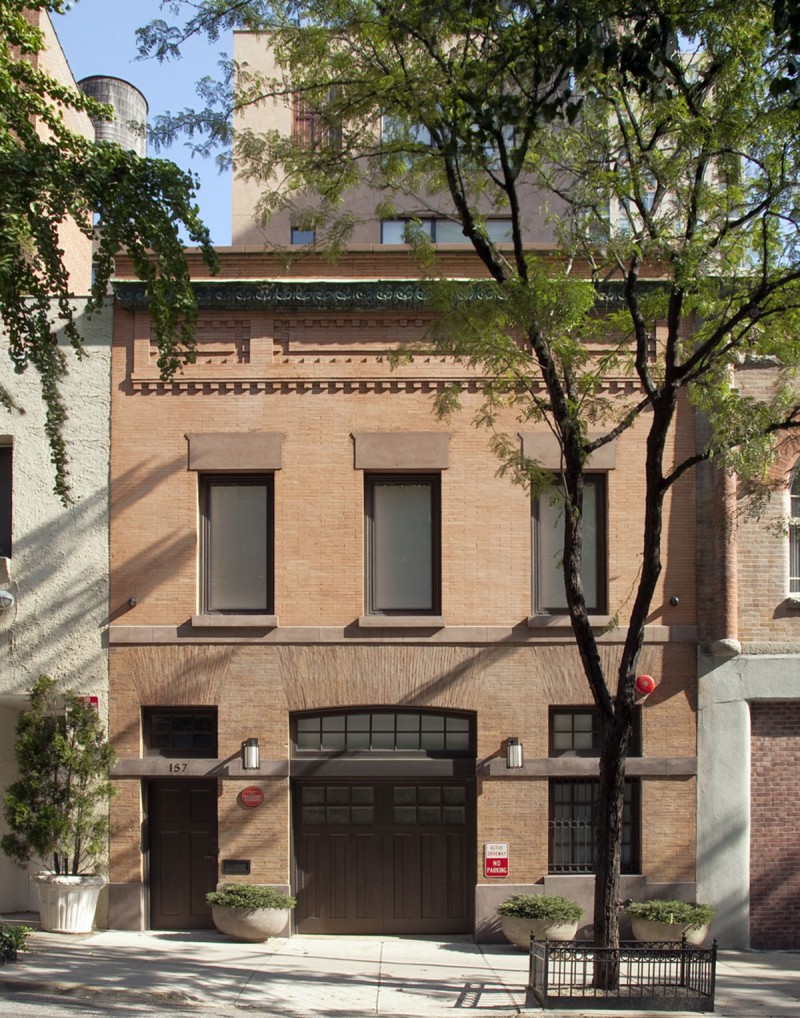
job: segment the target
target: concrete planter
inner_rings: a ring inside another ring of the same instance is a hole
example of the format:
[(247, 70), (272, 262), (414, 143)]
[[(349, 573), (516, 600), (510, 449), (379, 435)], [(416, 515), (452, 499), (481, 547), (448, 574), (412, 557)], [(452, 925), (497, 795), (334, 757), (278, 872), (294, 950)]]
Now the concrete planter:
[(212, 918), (217, 929), (236, 941), (255, 942), (262, 942), (272, 937), (283, 934), (287, 929), (290, 918), (290, 909), (274, 909), (270, 908), (256, 909), (235, 908), (224, 906), (212, 905)]
[(667, 923), (637, 918), (632, 918), (633, 935), (638, 942), (655, 942), (680, 943), (685, 931), (687, 944), (698, 946), (703, 944), (708, 934), (709, 929), (708, 925), (688, 930), (688, 924), (674, 923)]
[(107, 882), (105, 877), (94, 875), (76, 876), (58, 875), (44, 872), (35, 875), (33, 879), (37, 885), (40, 917), (42, 929), (51, 932), (74, 933), (87, 933), (92, 931), (98, 898), (102, 888)]
[(508, 916), (500, 916), (501, 929), (505, 937), (514, 945), (526, 951), (529, 949), (532, 932), (538, 942), (548, 939), (554, 941), (568, 941), (574, 939), (577, 931), (578, 921), (565, 922), (542, 919), (531, 919)]

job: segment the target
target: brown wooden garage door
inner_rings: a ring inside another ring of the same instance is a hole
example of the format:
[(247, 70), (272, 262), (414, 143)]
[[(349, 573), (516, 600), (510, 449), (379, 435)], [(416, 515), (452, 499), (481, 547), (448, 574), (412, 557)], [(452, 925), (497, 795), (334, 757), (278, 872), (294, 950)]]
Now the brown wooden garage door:
[(296, 780), (293, 795), (295, 862), (295, 884), (298, 901), (295, 917), (299, 933), (408, 934), (458, 933), (471, 931), (474, 888), (474, 782), (466, 780)]

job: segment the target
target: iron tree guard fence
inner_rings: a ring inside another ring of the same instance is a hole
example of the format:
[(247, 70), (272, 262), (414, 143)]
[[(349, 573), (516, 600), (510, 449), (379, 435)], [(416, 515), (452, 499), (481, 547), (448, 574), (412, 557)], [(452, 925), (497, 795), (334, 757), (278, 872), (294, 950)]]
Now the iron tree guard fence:
[[(531, 1005), (547, 1009), (596, 1008), (635, 1008), (660, 1011), (673, 1010), (690, 1010), (700, 1012), (714, 1012), (717, 945), (706, 948), (680, 943), (622, 943), (619, 948), (598, 948), (588, 944), (539, 941), (531, 938), (528, 992)], [(593, 984), (595, 967), (616, 966), (619, 973), (617, 989), (597, 989)]]

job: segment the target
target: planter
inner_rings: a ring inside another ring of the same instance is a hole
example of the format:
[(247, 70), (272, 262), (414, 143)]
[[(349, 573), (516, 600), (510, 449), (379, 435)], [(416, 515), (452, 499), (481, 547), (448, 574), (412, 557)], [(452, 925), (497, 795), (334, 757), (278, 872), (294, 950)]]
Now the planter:
[(101, 889), (106, 883), (106, 877), (93, 875), (79, 876), (67, 876), (48, 873), (38, 873), (33, 878), (37, 885), (41, 926), (43, 930), (52, 932), (75, 933), (87, 933), (92, 931), (98, 898)]
[(551, 940), (556, 941), (570, 941), (576, 936), (578, 921), (567, 922), (542, 919), (532, 919), (509, 916), (500, 916), (501, 929), (505, 937), (514, 945), (526, 951), (529, 949), (532, 932), (537, 941)]
[(709, 926), (705, 925), (691, 929), (684, 923), (668, 923), (651, 920), (647, 920), (633, 917), (631, 921), (634, 938), (639, 942), (655, 942), (674, 943), (681, 942), (684, 932), (686, 933), (686, 940), (688, 944), (699, 946), (703, 944), (708, 934)]
[(289, 922), (291, 909), (257, 908), (251, 909), (212, 905), (212, 918), (217, 929), (236, 941), (255, 942), (262, 942), (272, 937), (280, 935), (286, 928)]

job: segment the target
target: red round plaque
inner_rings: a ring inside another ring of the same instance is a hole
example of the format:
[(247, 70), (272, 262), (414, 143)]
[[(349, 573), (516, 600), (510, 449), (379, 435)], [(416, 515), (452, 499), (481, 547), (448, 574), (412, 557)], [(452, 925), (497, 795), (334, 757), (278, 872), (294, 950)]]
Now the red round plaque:
[(248, 807), (256, 807), (261, 805), (264, 801), (264, 794), (261, 788), (254, 786), (248, 786), (241, 791), (240, 796), (241, 803)]

